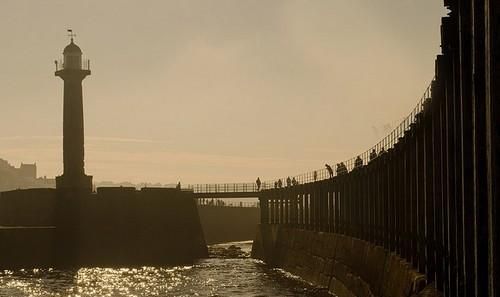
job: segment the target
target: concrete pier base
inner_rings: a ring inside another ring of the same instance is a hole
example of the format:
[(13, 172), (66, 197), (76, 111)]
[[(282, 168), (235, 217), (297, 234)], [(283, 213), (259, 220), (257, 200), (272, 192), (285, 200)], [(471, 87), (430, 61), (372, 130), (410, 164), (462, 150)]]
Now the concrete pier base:
[(441, 296), (431, 285), (427, 285), (426, 277), (413, 269), (411, 265), (397, 255), (371, 243), (343, 235), (296, 229), (288, 227), (275, 225), (259, 225), (253, 247), (252, 252), (253, 257), (264, 261), (271, 266), (278, 267), (298, 276), (309, 282), (328, 289), (332, 293), (340, 297), (398, 296)]

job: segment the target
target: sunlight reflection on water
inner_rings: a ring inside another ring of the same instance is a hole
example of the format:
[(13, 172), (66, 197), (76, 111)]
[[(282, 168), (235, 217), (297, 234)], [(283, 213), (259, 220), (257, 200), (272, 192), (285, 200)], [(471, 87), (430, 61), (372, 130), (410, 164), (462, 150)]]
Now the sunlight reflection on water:
[[(327, 296), (325, 293), (279, 270), (267, 268), (262, 262), (247, 258), (229, 259), (212, 258), (201, 260), (192, 266), (125, 268), (118, 269), (104, 268), (83, 268), (76, 271), (42, 270), (36, 270), (5, 271), (0, 274), (0, 296), (11, 297), (44, 297), (48, 296), (61, 297), (134, 297), (159, 296), (302, 296)], [(248, 242), (237, 244), (244, 250), (248, 250)]]

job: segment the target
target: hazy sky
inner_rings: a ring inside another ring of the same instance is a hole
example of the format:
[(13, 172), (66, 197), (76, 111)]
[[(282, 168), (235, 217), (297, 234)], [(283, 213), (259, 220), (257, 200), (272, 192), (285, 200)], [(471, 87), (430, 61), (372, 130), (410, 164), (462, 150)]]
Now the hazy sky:
[(77, 35), (76, 42), (91, 61), (92, 75), (84, 80), (84, 100), (86, 147), (86, 171), (98, 181), (144, 181), (168, 183), (180, 180), (187, 183), (252, 181), (258, 176), (265, 180), (278, 176), (293, 175), (319, 168), (326, 162), (332, 163), (349, 158), (365, 150), (380, 139), (410, 111), (433, 77), (435, 55), (439, 53), (440, 18), (446, 13), (440, 0), (294, 0), (142, 1), (39, 1), (1, 0), (0, 5), (0, 28), (2, 63), (0, 74), (0, 156), (17, 166), (22, 162), (37, 162), (40, 175), (55, 176), (62, 171), (62, 80), (54, 76), (54, 60), (59, 59), (68, 39), (65, 29), (72, 28)]

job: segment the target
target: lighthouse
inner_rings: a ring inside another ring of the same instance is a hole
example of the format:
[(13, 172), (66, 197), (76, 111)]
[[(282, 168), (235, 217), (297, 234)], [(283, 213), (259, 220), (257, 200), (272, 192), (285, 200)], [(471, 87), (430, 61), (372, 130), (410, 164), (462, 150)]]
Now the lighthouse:
[(56, 177), (56, 185), (57, 189), (62, 189), (82, 191), (92, 191), (92, 177), (85, 174), (84, 165), (84, 127), (83, 106), (82, 83), (85, 77), (91, 74), (89, 61), (82, 60), (82, 52), (79, 46), (74, 43), (74, 35), (71, 30), (67, 30), (70, 32), (70, 43), (64, 48), (63, 55), (63, 61), (55, 61), (56, 67), (55, 76), (59, 77), (64, 81), (63, 122), (63, 156), (64, 170), (61, 176)]

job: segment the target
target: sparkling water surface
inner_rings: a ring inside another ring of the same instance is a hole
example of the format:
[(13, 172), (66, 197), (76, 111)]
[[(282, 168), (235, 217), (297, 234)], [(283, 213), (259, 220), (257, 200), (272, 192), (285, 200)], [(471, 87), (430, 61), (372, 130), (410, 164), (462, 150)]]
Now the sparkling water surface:
[[(47, 270), (36, 270), (5, 271), (0, 273), (0, 296), (11, 297), (39, 297), (43, 296), (72, 297), (135, 297), (158, 296), (297, 296), (301, 297), (318, 296), (330, 296), (325, 291), (304, 282), (298, 278), (279, 269), (271, 269), (261, 262), (248, 257), (251, 247), (251, 242), (240, 242), (231, 244), (213, 245), (210, 250), (218, 250), (216, 258), (203, 259), (190, 266), (127, 268), (116, 269), (106, 268), (85, 268), (73, 271)], [(236, 256), (232, 252), (229, 258), (221, 256), (222, 252), (232, 244), (241, 249), (241, 253)]]

